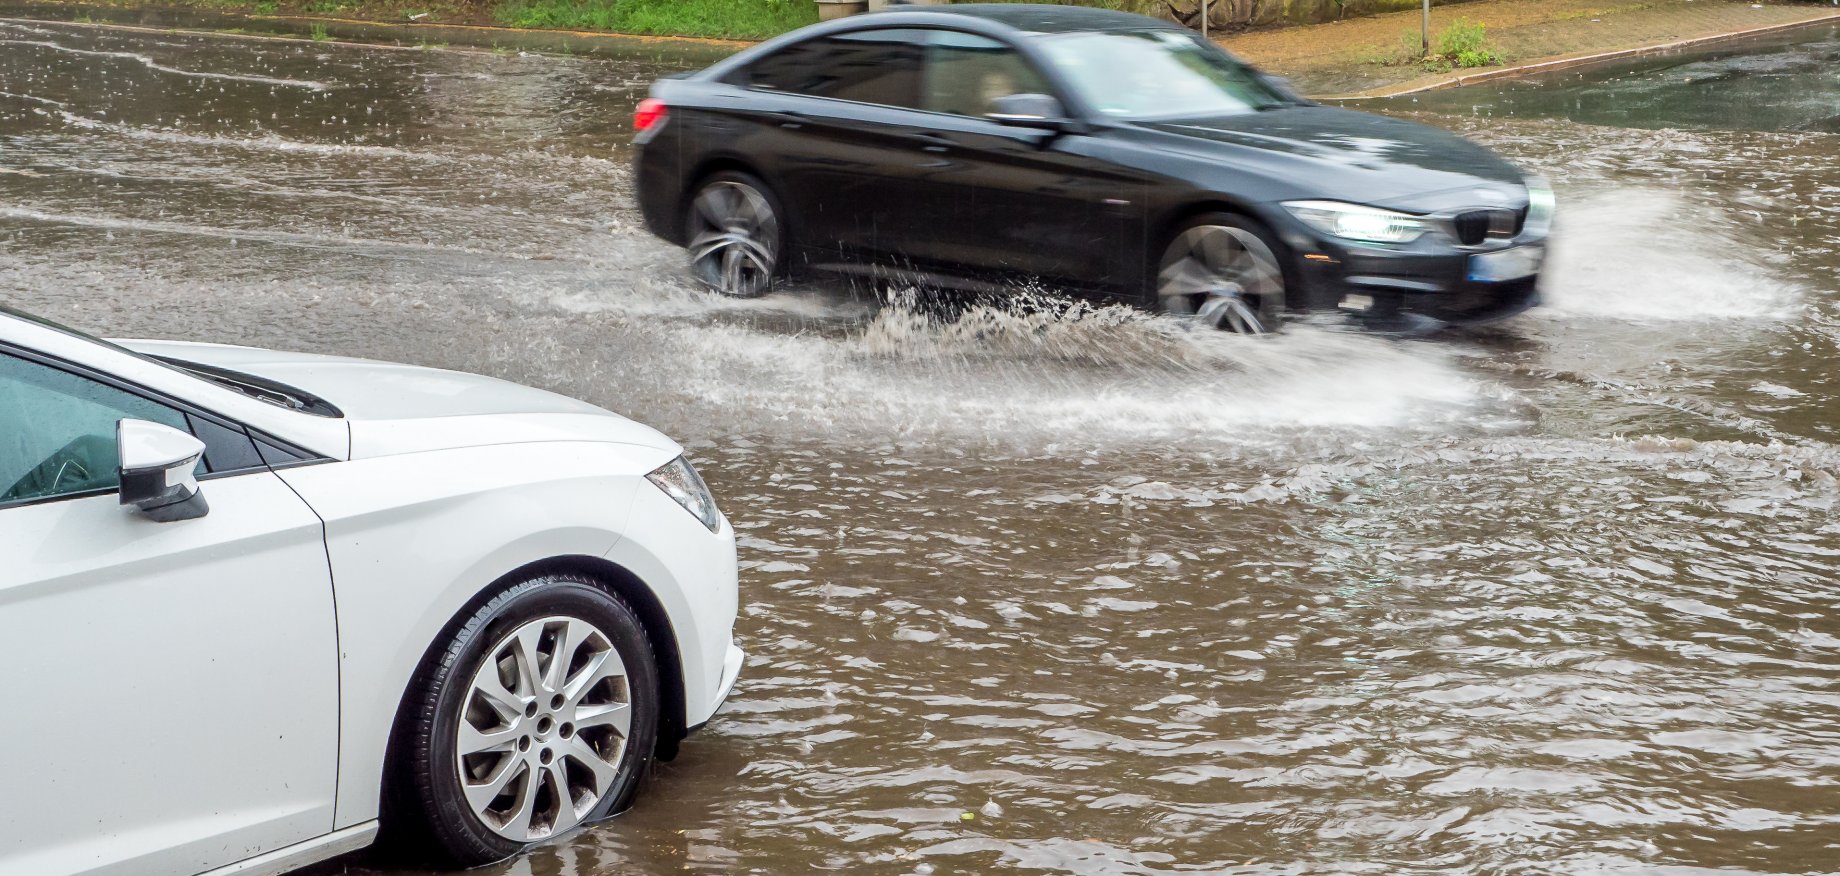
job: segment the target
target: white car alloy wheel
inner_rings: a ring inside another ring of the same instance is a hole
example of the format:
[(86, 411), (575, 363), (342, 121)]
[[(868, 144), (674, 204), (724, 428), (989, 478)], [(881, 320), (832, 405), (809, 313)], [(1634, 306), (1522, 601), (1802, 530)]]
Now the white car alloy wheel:
[(1212, 216), (1190, 225), (1175, 236), (1160, 260), (1156, 293), (1165, 312), (1194, 319), (1197, 323), (1246, 334), (1262, 334), (1275, 330), (1285, 305), (1285, 275), (1278, 257), (1261, 235), (1236, 217)]
[(613, 789), (627, 744), (632, 715), (624, 663), (605, 633), (587, 620), (554, 615), (527, 622), (496, 643), (472, 679), (456, 734), (457, 765), (467, 801), (474, 815), (502, 837), (517, 842), (541, 841), (578, 825)]
[(506, 587), (472, 613), (424, 668), (396, 767), (405, 796), (396, 822), (407, 834), (426, 833), (446, 863), (474, 866), (495, 861), (623, 810), (635, 796), (652, 763), (660, 723), (659, 671), (647, 630), (628, 602), (591, 577), (565, 572), (537, 576)]
[(757, 297), (767, 292), (779, 267), (783, 235), (778, 210), (760, 182), (743, 174), (718, 174), (698, 189), (690, 207), (688, 243), (693, 273), (698, 280), (723, 294), (735, 297)]

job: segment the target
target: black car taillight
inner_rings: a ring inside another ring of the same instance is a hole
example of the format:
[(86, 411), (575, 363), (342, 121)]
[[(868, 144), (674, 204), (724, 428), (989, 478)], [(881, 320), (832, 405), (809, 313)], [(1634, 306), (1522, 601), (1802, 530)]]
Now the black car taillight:
[(634, 115), (634, 127), (636, 131), (641, 132), (647, 131), (664, 121), (668, 115), (668, 107), (662, 100), (655, 98), (646, 98), (637, 105)]

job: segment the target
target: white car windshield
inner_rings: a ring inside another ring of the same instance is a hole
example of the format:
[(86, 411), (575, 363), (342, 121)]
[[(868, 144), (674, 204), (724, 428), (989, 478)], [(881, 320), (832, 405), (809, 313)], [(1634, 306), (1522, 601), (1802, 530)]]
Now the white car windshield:
[(1260, 80), (1256, 72), (1223, 53), (1183, 33), (1167, 30), (1069, 33), (1043, 37), (1039, 43), (1052, 64), (1093, 107), (1110, 116), (1133, 119), (1190, 118), (1239, 114), (1289, 105), (1290, 100)]

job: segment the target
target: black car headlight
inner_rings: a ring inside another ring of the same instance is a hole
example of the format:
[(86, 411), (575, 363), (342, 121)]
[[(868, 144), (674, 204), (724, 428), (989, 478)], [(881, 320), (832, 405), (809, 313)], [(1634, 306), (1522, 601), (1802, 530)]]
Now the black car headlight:
[(700, 521), (713, 533), (720, 529), (722, 518), (711, 493), (692, 465), (682, 455), (648, 474), (646, 478)]
[(1410, 243), (1425, 234), (1429, 227), (1422, 218), (1400, 212), (1362, 205), (1329, 201), (1297, 201), (1282, 204), (1288, 211), (1306, 224), (1325, 234), (1342, 239), (1367, 243), (1396, 244)]

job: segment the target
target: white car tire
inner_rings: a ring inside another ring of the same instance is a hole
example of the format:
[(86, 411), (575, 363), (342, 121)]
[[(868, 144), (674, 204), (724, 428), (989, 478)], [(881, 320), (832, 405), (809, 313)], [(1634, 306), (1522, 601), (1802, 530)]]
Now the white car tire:
[(397, 792), (392, 794), (398, 831), (442, 861), (467, 868), (499, 860), (624, 810), (633, 801), (653, 762), (661, 705), (656, 657), (641, 621), (627, 603), (586, 576), (565, 573), (536, 576), (504, 588), (459, 625), (421, 671), (404, 705), (404, 730), (394, 747)]

